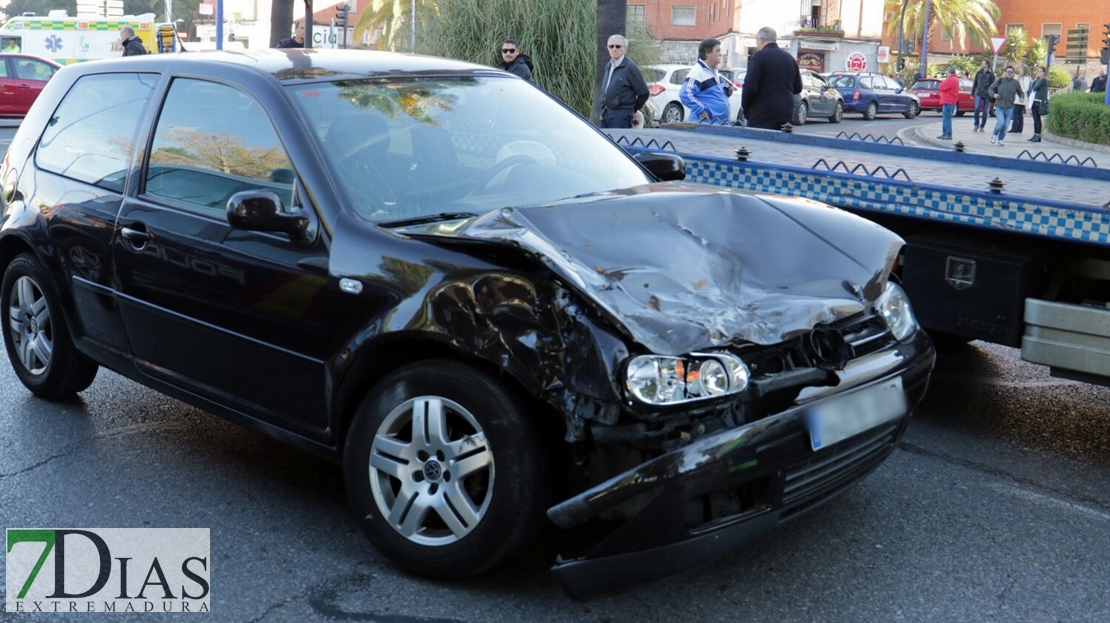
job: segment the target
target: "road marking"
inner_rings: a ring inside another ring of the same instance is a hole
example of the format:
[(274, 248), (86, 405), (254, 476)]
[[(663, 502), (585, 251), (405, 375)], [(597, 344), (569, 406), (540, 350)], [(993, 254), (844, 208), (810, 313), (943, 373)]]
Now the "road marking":
[(985, 485), (990, 489), (1003, 494), (1007, 494), (1024, 499), (1038, 505), (1071, 511), (1081, 515), (1110, 522), (1110, 513), (1105, 512), (1076, 503), (1037, 493), (1012, 485), (995, 483)]

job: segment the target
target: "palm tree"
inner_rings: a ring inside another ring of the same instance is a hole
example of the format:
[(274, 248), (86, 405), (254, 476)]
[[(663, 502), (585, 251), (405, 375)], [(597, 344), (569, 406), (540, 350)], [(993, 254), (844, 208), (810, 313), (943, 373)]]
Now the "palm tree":
[(294, 0), (272, 0), (271, 19), (271, 35), (269, 47), (276, 47), (281, 40), (290, 36), (293, 18)]
[(426, 15), (437, 10), (436, 0), (401, 0), (372, 0), (374, 1), (362, 11), (354, 25), (354, 36), (357, 41), (363, 40), (366, 33), (381, 32), (372, 46), (378, 49), (389, 49), (397, 51), (416, 51), (413, 36), (413, 12), (414, 6), (417, 22), (420, 15)]
[[(986, 45), (991, 37), (997, 33), (997, 21), (1000, 17), (1000, 11), (993, 0), (931, 0), (930, 19), (930, 30), (938, 26), (942, 27), (948, 32), (961, 50), (966, 50), (969, 36), (973, 45), (980, 46)], [(886, 0), (888, 9), (899, 12), (904, 1), (906, 2), (904, 33), (909, 33), (922, 33), (926, 0)], [(897, 36), (898, 22), (893, 20), (888, 29), (888, 35)], [(906, 38), (913, 38), (912, 34)]]

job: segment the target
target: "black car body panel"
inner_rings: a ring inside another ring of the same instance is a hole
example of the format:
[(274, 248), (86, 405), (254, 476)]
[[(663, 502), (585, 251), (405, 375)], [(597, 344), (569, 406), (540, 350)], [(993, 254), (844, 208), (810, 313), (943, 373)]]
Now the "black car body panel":
[[(603, 156), (640, 181), (628, 187), (518, 206), (509, 190), (496, 209), (393, 224), (368, 220), (345, 187), (313, 120), (291, 95), (290, 85), (399, 80), (513, 78), (495, 70), (442, 59), (386, 54), (269, 50), (247, 53), (156, 55), (65, 68), (51, 81), (17, 133), (1, 168), (0, 265), (23, 253), (36, 257), (56, 289), (66, 325), (82, 355), (123, 375), (331, 460), (341, 461), (348, 428), (368, 390), (399, 366), (428, 359), (452, 359), (486, 369), (533, 401), (532, 417), (553, 420), (574, 457), (563, 498), (548, 513), (562, 528), (614, 513), (628, 521), (587, 555), (557, 564), (556, 573), (572, 595), (585, 598), (631, 583), (635, 572), (614, 583), (602, 577), (633, 563), (647, 580), (694, 565), (708, 556), (817, 505), (865, 475), (889, 453), (923, 394), (933, 362), (933, 348), (919, 328), (897, 340), (876, 313), (876, 301), (887, 291), (902, 240), (882, 227), (819, 203), (740, 194), (682, 182), (659, 183), (608, 142)], [(164, 164), (176, 152), (156, 143), (167, 94), (192, 80), (249, 92), (257, 117), (271, 124), (289, 161), (249, 184), (244, 174)], [(85, 180), (35, 164), (43, 133), (58, 132), (56, 109), (77, 82), (88, 75), (135, 81), (135, 132), (115, 137), (130, 160), (102, 179)], [(648, 405), (633, 398), (624, 375), (630, 358), (643, 355), (677, 357), (706, 352), (742, 358), (751, 369), (751, 385), (742, 393), (684, 404)], [(806, 414), (814, 404), (896, 380), (906, 405), (897, 418), (826, 448), (811, 447)], [(298, 236), (235, 226), (220, 203), (244, 190), (267, 194), (305, 225)], [(617, 448), (634, 457), (586, 475), (592, 458)], [(159, 195), (167, 179), (191, 190), (186, 198)], [(690, 511), (692, 505), (713, 511), (707, 517)]]

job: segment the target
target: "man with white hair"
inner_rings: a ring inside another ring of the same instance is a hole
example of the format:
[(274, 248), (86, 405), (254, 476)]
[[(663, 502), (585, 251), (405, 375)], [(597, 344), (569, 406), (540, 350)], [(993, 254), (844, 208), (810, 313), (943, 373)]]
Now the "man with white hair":
[(623, 35), (615, 34), (608, 38), (608, 50), (611, 60), (606, 66), (602, 87), (602, 107), (601, 128), (631, 128), (634, 113), (646, 103), (649, 97), (648, 87), (637, 65), (626, 56), (628, 41)]
[(145, 55), (147, 52), (140, 39), (134, 32), (133, 27), (126, 25), (120, 29), (120, 43), (123, 49), (123, 56)]
[(763, 27), (757, 33), (757, 51), (749, 61), (742, 94), (742, 105), (749, 128), (779, 129), (793, 118), (796, 104), (795, 95), (802, 92), (802, 82), (797, 60), (777, 44), (777, 34), (773, 28)]

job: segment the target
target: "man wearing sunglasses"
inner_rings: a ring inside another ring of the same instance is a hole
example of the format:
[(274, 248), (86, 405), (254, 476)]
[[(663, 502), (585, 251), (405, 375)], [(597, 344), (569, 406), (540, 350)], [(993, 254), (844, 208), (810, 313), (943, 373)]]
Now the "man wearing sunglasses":
[(1016, 98), (1021, 89), (1021, 85), (1015, 78), (1015, 68), (1008, 65), (1001, 76), (997, 78), (989, 88), (989, 93), (995, 103), (996, 117), (996, 125), (991, 137), (991, 142), (1003, 146), (1007, 128), (1012, 118)]
[(608, 50), (611, 61), (606, 65), (602, 86), (602, 107), (601, 128), (631, 128), (634, 113), (646, 103), (649, 97), (648, 87), (638, 67), (626, 54), (628, 42), (624, 36), (615, 33), (608, 40)]
[(516, 75), (529, 82), (533, 82), (533, 65), (531, 59), (520, 51), (520, 47), (517, 41), (513, 39), (505, 39), (501, 45), (502, 69)]

